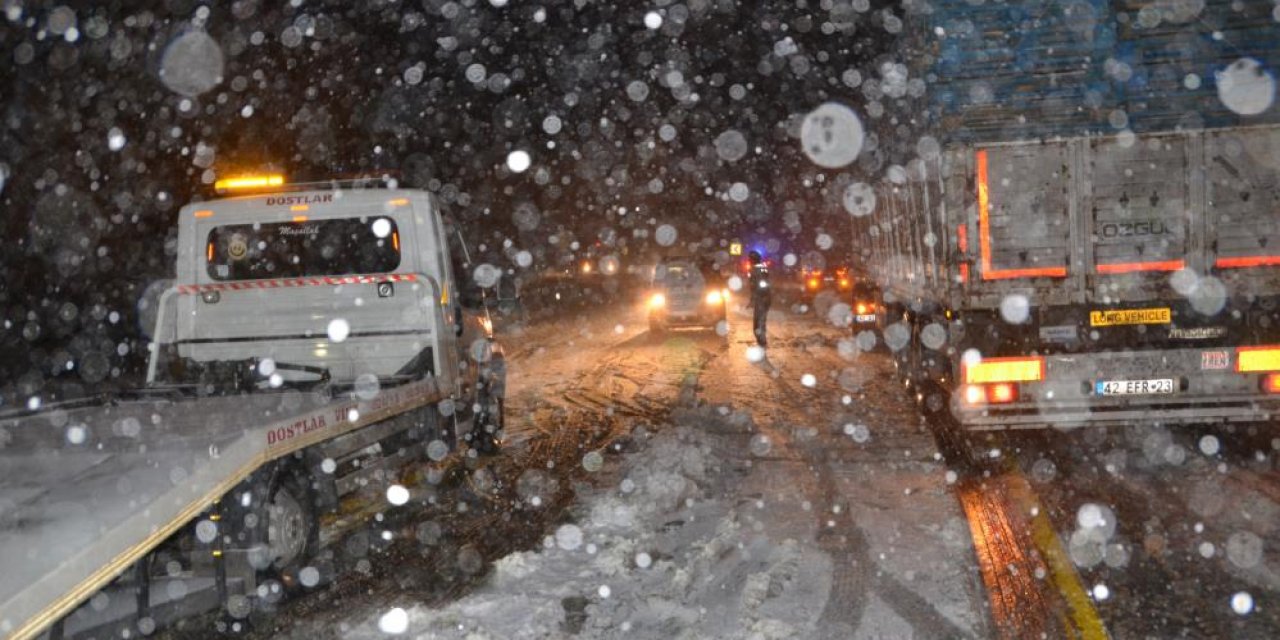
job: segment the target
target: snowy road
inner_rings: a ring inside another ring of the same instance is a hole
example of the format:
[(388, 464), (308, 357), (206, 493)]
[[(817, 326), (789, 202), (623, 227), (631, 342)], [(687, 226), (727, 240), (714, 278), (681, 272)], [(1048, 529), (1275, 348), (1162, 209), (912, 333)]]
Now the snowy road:
[[(334, 583), (253, 622), (256, 637), (386, 637), (550, 638), (561, 637), (717, 638), (1162, 637), (1275, 637), (1280, 630), (1280, 610), (1270, 605), (1280, 591), (1280, 562), (1273, 545), (1280, 520), (1280, 484), (1270, 437), (1206, 440), (1203, 433), (1169, 433), (1155, 428), (1044, 434), (996, 439), (1001, 456), (975, 464), (949, 445), (951, 436), (926, 424), (893, 376), (890, 360), (882, 353), (858, 354), (840, 343), (848, 334), (813, 317), (774, 312), (768, 361), (751, 363), (749, 321), (739, 313), (728, 337), (694, 332), (650, 336), (639, 308), (614, 308), (538, 324), (506, 335), (511, 371), (506, 455), (456, 472), (448, 482), (413, 487), (417, 509), (388, 507), (370, 530), (338, 546), (335, 563), (345, 569)], [(210, 623), (195, 619), (171, 637), (189, 637)]]
[[(738, 316), (727, 339), (710, 332), (649, 336), (638, 309), (616, 309), (568, 322), (536, 326), (507, 339), (511, 363), (509, 448), (526, 463), (507, 470), (488, 467), (499, 484), (510, 473), (519, 505), (509, 510), (525, 544), (477, 548), (493, 569), (450, 570), (440, 553), (412, 554), (444, 575), (465, 574), (458, 590), (403, 588), (404, 575), (374, 575), (314, 599), (343, 603), (341, 613), (304, 603), (307, 621), (276, 621), (264, 635), (376, 637), (404, 622), (407, 635), (541, 638), (576, 634), (585, 637), (981, 637), (990, 635), (987, 606), (963, 511), (949, 487), (946, 468), (930, 434), (890, 378), (887, 359), (875, 354), (846, 360), (836, 348), (843, 331), (812, 320), (775, 312), (769, 361), (748, 362), (749, 323)], [(598, 457), (599, 445), (573, 450), (570, 470), (533, 461), (530, 452), (583, 427), (604, 431), (626, 455)], [(574, 490), (571, 503), (557, 495), (567, 484)], [(433, 522), (475, 530), (450, 518)], [(475, 543), (457, 535), (461, 547)]]

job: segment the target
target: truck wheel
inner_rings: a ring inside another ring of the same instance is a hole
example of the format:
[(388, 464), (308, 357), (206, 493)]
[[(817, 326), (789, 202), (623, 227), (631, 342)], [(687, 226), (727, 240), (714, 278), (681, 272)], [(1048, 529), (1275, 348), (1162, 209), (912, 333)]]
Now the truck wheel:
[(500, 438), (504, 424), (504, 416), (503, 403), (501, 397), (493, 397), (486, 388), (479, 395), (477, 402), (481, 408), (473, 417), (473, 424), (471, 436), (471, 443), (478, 453), (489, 455), (496, 454), (499, 449)]
[(318, 520), (314, 503), (307, 483), (297, 471), (287, 471), (269, 493), (266, 507), (267, 523), (265, 544), (271, 563), (267, 573), (272, 574), (284, 584), (287, 590), (294, 591), (300, 588), (299, 573), (317, 553), (319, 544)]

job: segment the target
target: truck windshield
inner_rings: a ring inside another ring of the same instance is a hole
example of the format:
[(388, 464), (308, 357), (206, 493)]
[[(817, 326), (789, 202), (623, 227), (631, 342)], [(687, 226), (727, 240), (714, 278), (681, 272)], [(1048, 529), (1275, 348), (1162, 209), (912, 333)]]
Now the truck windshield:
[(314, 220), (282, 223), (262, 223), (218, 226), (209, 233), (206, 246), (207, 272), (213, 280), (223, 281), (393, 272), (400, 264), (399, 234), (395, 222), (388, 217)]

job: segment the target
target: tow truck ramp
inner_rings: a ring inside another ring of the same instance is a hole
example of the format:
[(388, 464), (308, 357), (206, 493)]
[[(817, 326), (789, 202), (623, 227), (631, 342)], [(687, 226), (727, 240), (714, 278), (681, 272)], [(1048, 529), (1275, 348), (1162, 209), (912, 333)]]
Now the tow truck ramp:
[[(380, 391), (375, 397), (361, 400), (354, 391), (335, 398), (303, 392), (207, 398), (184, 402), (141, 402), (112, 407), (43, 414), (0, 424), (0, 567), (0, 636), (18, 640), (35, 637), (66, 616), (266, 463), (312, 445), (442, 400), (447, 386), (430, 377)], [(163, 591), (152, 596), (152, 602), (165, 599)]]

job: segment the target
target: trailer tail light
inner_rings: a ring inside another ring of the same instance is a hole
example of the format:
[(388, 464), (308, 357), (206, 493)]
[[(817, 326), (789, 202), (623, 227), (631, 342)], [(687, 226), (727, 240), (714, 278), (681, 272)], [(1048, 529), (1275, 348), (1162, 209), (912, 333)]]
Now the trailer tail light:
[(1280, 371), (1280, 346), (1261, 346), (1257, 347), (1241, 347), (1237, 348), (1236, 371), (1242, 373), (1259, 372)]
[(1018, 398), (1017, 385), (1010, 383), (999, 383), (997, 384), (989, 385), (987, 389), (987, 399), (989, 403), (996, 404), (1009, 403), (1014, 401)]
[(1017, 384), (1005, 382), (992, 384), (972, 384), (964, 386), (962, 394), (964, 402), (967, 406), (980, 406), (990, 404), (1008, 404), (1016, 401), (1019, 395)]
[(1269, 394), (1280, 394), (1280, 374), (1272, 373), (1264, 376), (1261, 380), (1261, 387), (1263, 392)]
[(984, 387), (981, 385), (965, 385), (963, 396), (966, 404), (973, 406), (985, 404), (986, 394)]
[(997, 383), (1004, 382), (1033, 382), (1043, 380), (1045, 375), (1045, 362), (1043, 357), (1006, 357), (1002, 358), (987, 358), (973, 364), (963, 364), (962, 380), (967, 384)]

